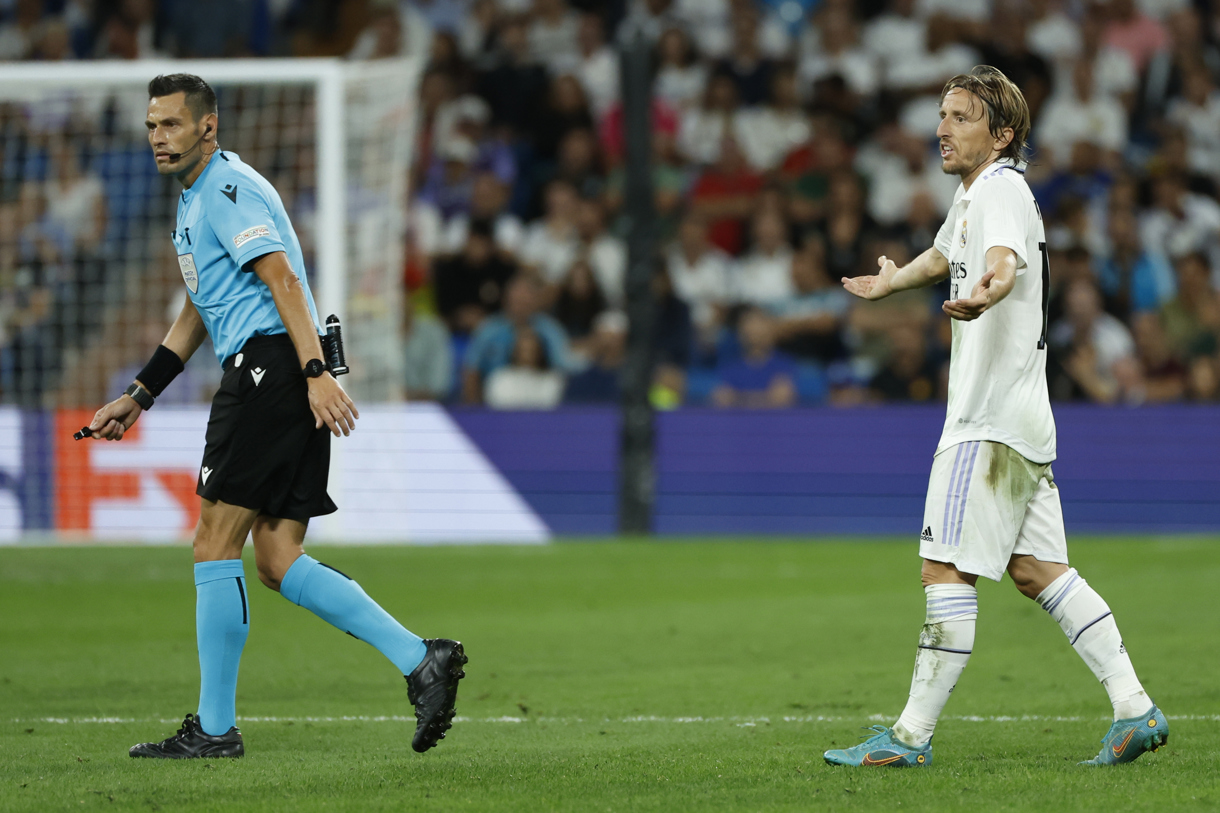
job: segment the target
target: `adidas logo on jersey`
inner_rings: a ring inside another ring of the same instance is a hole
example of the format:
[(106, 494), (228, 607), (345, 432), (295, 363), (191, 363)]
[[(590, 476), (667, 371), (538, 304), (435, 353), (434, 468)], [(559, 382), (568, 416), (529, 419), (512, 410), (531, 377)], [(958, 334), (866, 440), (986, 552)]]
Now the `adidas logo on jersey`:
[(935, 542), (930, 525), (923, 530), (920, 537), (922, 541), (931, 542)]

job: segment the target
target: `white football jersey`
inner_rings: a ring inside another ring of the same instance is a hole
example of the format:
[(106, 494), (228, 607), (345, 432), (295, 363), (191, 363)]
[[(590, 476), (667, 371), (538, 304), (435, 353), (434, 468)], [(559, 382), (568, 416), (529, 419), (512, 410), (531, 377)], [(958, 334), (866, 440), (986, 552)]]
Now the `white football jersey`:
[(951, 299), (968, 298), (986, 271), (986, 251), (992, 247), (1007, 247), (1017, 255), (1015, 287), (1006, 298), (971, 322), (952, 320), (952, 341), (947, 416), (937, 452), (966, 441), (991, 441), (1003, 443), (1035, 463), (1049, 464), (1056, 458), (1056, 430), (1050, 406), (1046, 378), (1046, 330), (1049, 277), (1044, 228), (1040, 211), (1020, 169), (1007, 162), (989, 166), (967, 191), (960, 185), (952, 208), (938, 234), (934, 245), (950, 262)]

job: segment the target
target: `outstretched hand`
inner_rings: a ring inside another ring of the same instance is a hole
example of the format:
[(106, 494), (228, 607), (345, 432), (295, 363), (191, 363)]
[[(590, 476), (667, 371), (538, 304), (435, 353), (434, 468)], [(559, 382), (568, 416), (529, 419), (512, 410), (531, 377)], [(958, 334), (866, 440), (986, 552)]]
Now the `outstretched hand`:
[(850, 293), (858, 297), (868, 300), (875, 300), (883, 298), (893, 293), (890, 282), (898, 270), (896, 264), (884, 256), (879, 256), (878, 261), (879, 271), (877, 275), (856, 277), (852, 278), (843, 277), (841, 281), (845, 289)]
[(317, 377), (307, 379), (309, 404), (316, 421), (315, 428), (321, 428), (324, 423), (337, 438), (341, 434), (347, 437), (355, 428), (355, 421), (359, 416), (354, 403), (336, 379), (328, 372)]
[(136, 421), (143, 410), (131, 397), (124, 394), (98, 410), (89, 426), (92, 438), (117, 441), (122, 439), (124, 434)]
[(969, 299), (946, 300), (941, 309), (950, 317), (963, 321), (970, 321), (976, 319), (991, 306), (991, 283), (995, 275), (994, 271), (987, 271), (974, 288)]

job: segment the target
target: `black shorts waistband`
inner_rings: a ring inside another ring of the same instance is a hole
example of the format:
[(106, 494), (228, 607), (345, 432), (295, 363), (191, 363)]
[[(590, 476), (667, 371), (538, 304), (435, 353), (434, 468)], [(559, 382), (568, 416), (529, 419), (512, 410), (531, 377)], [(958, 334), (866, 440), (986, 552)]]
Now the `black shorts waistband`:
[(239, 352), (227, 357), (222, 366), (225, 371), (231, 368), (235, 359), (238, 355), (263, 351), (290, 351), (295, 355), (295, 346), (287, 333), (280, 334), (256, 335), (247, 340)]

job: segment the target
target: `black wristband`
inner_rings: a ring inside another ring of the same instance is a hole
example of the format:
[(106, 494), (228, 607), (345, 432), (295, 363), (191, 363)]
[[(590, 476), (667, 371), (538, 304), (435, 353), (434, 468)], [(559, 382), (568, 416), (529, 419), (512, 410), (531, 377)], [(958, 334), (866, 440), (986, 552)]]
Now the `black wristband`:
[(163, 345), (159, 345), (150, 360), (136, 377), (154, 398), (159, 396), (175, 377), (183, 371), (184, 364), (177, 354)]
[(155, 402), (155, 398), (144, 388), (137, 383), (132, 382), (124, 394), (133, 399), (143, 410), (147, 410), (151, 409)]

